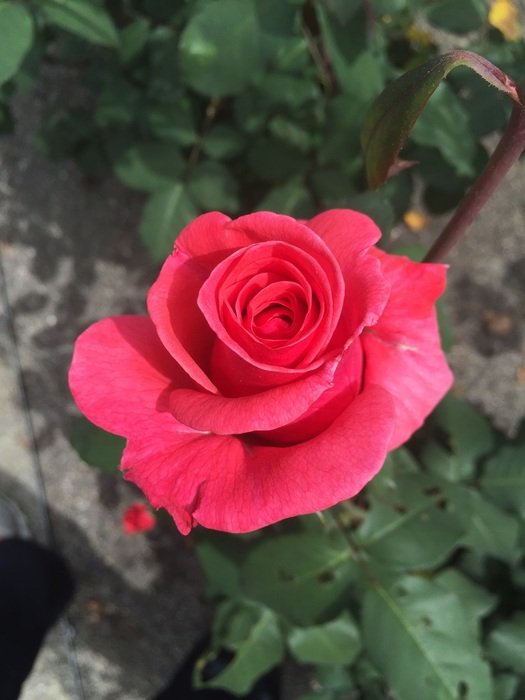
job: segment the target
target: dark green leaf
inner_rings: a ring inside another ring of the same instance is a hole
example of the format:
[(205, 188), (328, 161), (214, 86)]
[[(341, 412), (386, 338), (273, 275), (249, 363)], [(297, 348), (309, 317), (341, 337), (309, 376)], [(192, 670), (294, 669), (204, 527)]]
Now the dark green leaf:
[(160, 139), (166, 141), (172, 140), (184, 147), (194, 145), (198, 135), (195, 123), (191, 100), (182, 98), (175, 104), (147, 104), (146, 118), (153, 134)]
[(208, 131), (204, 137), (202, 145), (203, 151), (208, 157), (218, 160), (226, 160), (237, 156), (241, 151), (245, 144), (245, 140), (242, 134), (238, 130), (227, 124), (216, 124)]
[(520, 681), (518, 677), (509, 673), (501, 673), (495, 675), (494, 682), (494, 700), (518, 700), (518, 696), (516, 694)]
[(359, 632), (355, 623), (347, 612), (343, 612), (338, 618), (322, 625), (301, 628), (297, 627), (290, 631), (288, 637), (288, 644), (291, 652), (297, 661), (302, 663), (325, 664), (351, 664), (359, 652), (361, 647)]
[(151, 29), (149, 20), (142, 17), (135, 20), (122, 30), (120, 34), (120, 47), (119, 52), (121, 59), (124, 63), (128, 63), (137, 58), (146, 45), (149, 38)]
[(344, 540), (331, 541), (327, 536), (311, 533), (277, 536), (260, 544), (249, 553), (241, 572), (242, 587), (246, 595), (269, 606), (290, 620), (303, 625), (313, 624), (339, 608), (341, 598), (346, 594), (349, 584), (357, 575), (357, 569), (350, 549)]
[(494, 433), (488, 421), (464, 401), (450, 392), (438, 406), (433, 415), (432, 419), (446, 434), (449, 440), (448, 447), (452, 452), (448, 455), (443, 446), (429, 442), (423, 449), (422, 460), (432, 471), (452, 481), (457, 481), (473, 477), (475, 473), (476, 465), (479, 459), (490, 452), (494, 448), (495, 442)]
[(475, 174), (473, 162), (476, 154), (476, 143), (471, 131), (469, 118), (459, 99), (445, 83), (441, 83), (436, 89), (430, 100), (414, 126), (412, 134), (414, 141), (422, 145), (437, 147), (446, 161), (452, 165), (459, 175), (469, 177)]
[(366, 552), (372, 563), (395, 569), (420, 569), (433, 567), (445, 560), (457, 545), (466, 527), (459, 517), (447, 511), (437, 482), (423, 474), (400, 474), (398, 469), (390, 480), (386, 474), (377, 484), (373, 483), (369, 495), (369, 508), (355, 536), (362, 549)]
[(462, 0), (458, 4), (457, 0), (445, 0), (436, 3), (426, 10), (426, 19), (432, 24), (450, 32), (461, 34), (470, 32), (480, 28), (486, 20), (487, 14), (487, 6), (485, 0)]
[(14, 76), (20, 67), (24, 58), (30, 49), (33, 41), (33, 23), (31, 15), (23, 5), (4, 1), (0, 6), (0, 86)]
[(145, 142), (135, 144), (125, 151), (117, 160), (114, 165), (115, 173), (120, 180), (130, 187), (141, 190), (153, 192), (160, 189), (164, 189), (177, 182), (185, 167), (185, 163), (177, 146), (171, 143)]
[(217, 614), (214, 627), (213, 640), (215, 646), (225, 648), (233, 652), (234, 656), (224, 670), (205, 683), (199, 677), (199, 671), (208, 659), (203, 659), (197, 663), (196, 672), (197, 687), (208, 687), (225, 689), (237, 695), (246, 695), (258, 679), (281, 661), (284, 654), (284, 642), (279, 628), (277, 616), (269, 609), (249, 603), (238, 603), (226, 602)]
[(308, 151), (312, 145), (312, 141), (310, 133), (295, 123), (291, 120), (281, 116), (276, 116), (271, 119), (268, 125), (269, 132), (277, 138), (301, 151)]
[(141, 91), (122, 78), (108, 83), (101, 92), (98, 98), (97, 107), (95, 115), (95, 121), (97, 125), (103, 128), (116, 125), (126, 125), (133, 122), (137, 114), (140, 104), (142, 96)]
[(126, 442), (124, 438), (114, 435), (102, 430), (83, 418), (79, 418), (75, 422), (70, 434), (70, 440), (71, 444), (82, 460), (91, 466), (99, 468), (103, 471), (111, 473), (119, 471), (119, 466), (123, 450)]
[(285, 180), (294, 175), (303, 175), (308, 163), (307, 156), (296, 148), (275, 138), (262, 137), (255, 140), (248, 153), (248, 162), (250, 167), (256, 175), (262, 179), (272, 181), (276, 180), (280, 181)]
[(264, 65), (260, 45), (260, 33), (253, 0), (218, 0), (212, 3), (201, 5), (188, 23), (180, 38), (180, 67), (186, 84), (202, 94), (212, 97), (219, 97), (238, 94), (259, 75)]
[(120, 38), (113, 22), (106, 10), (89, 0), (40, 0), (40, 5), (44, 11), (48, 22), (74, 34), (92, 43), (114, 48), (119, 46)]
[(473, 489), (461, 487), (456, 484), (452, 485), (444, 484), (443, 489), (449, 503), (449, 512), (463, 523), (466, 533), (461, 539), (461, 543), (465, 546), (511, 563), (516, 562), (520, 555), (518, 544), (519, 532), (519, 525), (517, 521)]
[(367, 40), (366, 19), (363, 13), (346, 26), (342, 25), (329, 15), (321, 5), (317, 4), (316, 8), (323, 39), (341, 89), (346, 94), (354, 96), (361, 103), (367, 104), (380, 93), (384, 85), (384, 66), (381, 59), (368, 45)]
[(222, 595), (234, 599), (240, 596), (239, 570), (247, 550), (246, 543), (236, 536), (204, 529), (202, 532), (197, 533), (196, 552), (206, 577), (207, 594), (212, 597)]
[(498, 601), (496, 596), (491, 594), (484, 588), (476, 584), (457, 570), (453, 568), (449, 568), (442, 571), (433, 579), (439, 586), (456, 594), (460, 601), (466, 614), (469, 619), (479, 619), (485, 616), (494, 609)]
[(257, 209), (276, 212), (297, 217), (307, 218), (311, 216), (315, 213), (315, 207), (311, 196), (309, 192), (301, 178), (294, 178), (283, 185), (273, 188), (259, 203)]
[(525, 612), (519, 612), (513, 616), (510, 620), (500, 623), (489, 635), (487, 648), (490, 655), (495, 661), (503, 667), (513, 669), (517, 674), (525, 675)]
[(505, 445), (492, 457), (488, 460), (481, 480), (481, 488), (488, 496), (501, 506), (511, 509), (525, 519), (525, 443), (515, 445)]
[(151, 195), (143, 211), (139, 229), (141, 238), (152, 259), (156, 261), (163, 260), (171, 251), (176, 238), (186, 224), (196, 217), (198, 213), (184, 183), (178, 182), (166, 189), (160, 190)]
[(501, 90), (515, 101), (519, 102), (516, 84), (505, 74), (484, 58), (468, 51), (456, 50), (430, 60), (406, 73), (387, 87), (371, 107), (365, 120), (361, 139), (367, 166), (368, 182), (375, 189), (386, 180), (390, 169), (395, 163), (401, 149), (428, 100), (448, 73), (457, 66), (465, 66), (471, 68), (493, 86)]
[(322, 4), (334, 15), (341, 24), (346, 25), (350, 19), (352, 19), (356, 12), (362, 8), (362, 4), (361, 0), (321, 0)]
[(238, 190), (237, 183), (227, 168), (219, 163), (208, 161), (199, 164), (191, 170), (188, 180), (188, 190), (195, 202), (204, 210), (217, 210), (233, 214), (237, 213), (239, 207)]
[(468, 618), (460, 601), (452, 592), (445, 591), (435, 584), (422, 578), (405, 576), (389, 590), (377, 585), (370, 589), (365, 597), (363, 611), (363, 638), (370, 658), (383, 674), (396, 695), (404, 700), (421, 700), (424, 688), (424, 697), (442, 700), (460, 700), (465, 697), (480, 700), (493, 700), (492, 681), (488, 667), (482, 660), (477, 639), (477, 624)]

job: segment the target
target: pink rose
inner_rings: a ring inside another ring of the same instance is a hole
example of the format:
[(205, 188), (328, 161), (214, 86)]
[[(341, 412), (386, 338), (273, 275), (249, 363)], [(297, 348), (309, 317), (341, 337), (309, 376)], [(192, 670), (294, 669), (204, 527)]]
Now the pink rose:
[(128, 439), (121, 466), (126, 477), (136, 483), (154, 506), (168, 509), (183, 534), (196, 524), (231, 532), (247, 532), (292, 516), (322, 510), (358, 493), (381, 467), (388, 452), (408, 439), (450, 387), (452, 378), (440, 345), (434, 303), (445, 287), (445, 266), (415, 263), (406, 258), (385, 254), (373, 246), (381, 232), (367, 216), (350, 210), (330, 210), (305, 222), (264, 211), (233, 219), (216, 212), (200, 216), (183, 230), (148, 295), (148, 316), (123, 316), (105, 319), (89, 327), (77, 340), (70, 375), (70, 387), (80, 409), (94, 424)]

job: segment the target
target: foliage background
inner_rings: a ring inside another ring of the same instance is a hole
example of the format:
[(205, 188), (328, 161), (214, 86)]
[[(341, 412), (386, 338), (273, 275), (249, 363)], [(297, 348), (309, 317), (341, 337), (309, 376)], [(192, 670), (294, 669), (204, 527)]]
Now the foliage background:
[[(373, 215), (387, 235), (392, 225), (409, 207), (413, 186), (412, 174), (399, 175), (377, 193), (366, 192), (359, 138), (364, 113), (387, 82), (437, 52), (445, 29), (452, 41), (479, 52), (515, 78), (525, 59), (525, 44), (519, 40), (519, 25), (507, 14), (506, 36), (491, 24), (487, 0), (392, 0), (186, 0), (175, 4), (166, 0), (46, 0), (22, 2), (0, 1), (0, 33), (10, 39), (0, 44), (0, 129), (14, 128), (8, 105), (14, 94), (28, 89), (37, 79), (43, 62), (67, 65), (83, 88), (77, 95), (64, 95), (42, 123), (38, 145), (52, 158), (73, 157), (91, 182), (112, 172), (124, 183), (147, 194), (138, 231), (152, 259), (161, 260), (172, 247), (174, 233), (199, 212), (218, 209), (233, 216), (257, 209), (269, 209), (304, 217), (333, 206), (356, 207)], [(505, 99), (466, 71), (458, 71), (436, 94), (416, 125), (407, 157), (419, 161), (424, 201), (431, 212), (445, 212), (455, 205), (487, 158), (482, 138), (504, 126), (509, 109)]]
[[(0, 3), (0, 31), (17, 39), (2, 43), (2, 111), (4, 128), (10, 128), (9, 100), (36, 80), (42, 60), (66, 63), (85, 88), (73, 106), (67, 95), (41, 126), (40, 146), (52, 157), (74, 157), (91, 183), (112, 170), (124, 183), (148, 193), (139, 232), (150, 254), (158, 260), (170, 249), (174, 233), (200, 210), (218, 208), (234, 214), (260, 207), (304, 216), (329, 206), (352, 206), (371, 212), (385, 231), (409, 206), (414, 176), (405, 172), (377, 194), (366, 193), (358, 140), (365, 109), (386, 81), (437, 51), (432, 28), (445, 28), (518, 79), (524, 42), (510, 41), (488, 24), (488, 6), (483, 2), (452, 3), (442, 2), (372, 2), (374, 31), (361, 2), (284, 2), (237, 0), (180, 3), (175, 13), (170, 2), (94, 2), (46, 0), (38, 3)], [(450, 398), (409, 450), (397, 452), (363, 497), (324, 516), (294, 521), (245, 539), (206, 534), (198, 546), (212, 596), (224, 601), (218, 612), (213, 645), (229, 647), (235, 659), (216, 683), (240, 692), (288, 652), (301, 663), (314, 665), (317, 680), (312, 698), (422, 698), (466, 698), (518, 700), (523, 694), (524, 535), (523, 530), (523, 434), (509, 444), (464, 405)], [(432, 101), (415, 130), (408, 157), (418, 158), (424, 199), (431, 211), (444, 211), (456, 202), (487, 156), (480, 139), (505, 124), (506, 102), (475, 78), (459, 72)], [(95, 461), (107, 452), (98, 445)], [(268, 559), (278, 564), (269, 572)]]

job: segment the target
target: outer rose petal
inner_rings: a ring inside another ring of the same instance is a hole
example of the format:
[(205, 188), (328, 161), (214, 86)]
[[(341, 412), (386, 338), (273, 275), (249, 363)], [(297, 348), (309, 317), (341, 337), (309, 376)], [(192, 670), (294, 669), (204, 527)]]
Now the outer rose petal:
[(148, 311), (158, 334), (164, 346), (191, 378), (205, 389), (217, 393), (217, 389), (208, 376), (206, 369), (215, 337), (203, 315), (197, 307), (197, 298), (199, 291), (207, 276), (207, 272), (198, 262), (177, 250), (162, 265), (158, 278), (148, 293), (147, 301)]
[(340, 265), (345, 279), (351, 278), (352, 270), (356, 256), (374, 245), (381, 238), (381, 232), (372, 219), (362, 213), (346, 209), (332, 209), (318, 215), (306, 222), (308, 226), (318, 234), (333, 253)]
[(122, 465), (127, 477), (140, 487), (155, 507), (165, 507), (173, 516), (181, 532), (185, 535), (196, 522), (209, 528), (231, 532), (248, 532), (289, 517), (324, 509), (359, 492), (383, 465), (394, 424), (395, 411), (391, 396), (381, 388), (369, 386), (326, 430), (312, 440), (288, 447), (261, 446), (232, 436), (181, 434), (174, 423), (171, 427), (165, 413), (161, 415), (127, 444)]
[(388, 449), (394, 449), (407, 440), (421, 424), (452, 385), (453, 377), (441, 348), (434, 304), (445, 288), (446, 265), (414, 263), (407, 258), (387, 254), (377, 251), (385, 275), (392, 285), (392, 293), (384, 312), (377, 324), (363, 333), (362, 339), (366, 360), (365, 383), (383, 386), (394, 397), (396, 406), (396, 427)]
[(78, 337), (69, 374), (70, 389), (78, 406), (87, 418), (105, 430), (128, 437), (141, 428), (141, 424), (148, 421), (161, 410), (168, 410), (168, 390), (174, 380), (180, 386), (191, 386), (184, 374), (163, 347), (157, 336), (153, 324), (147, 317), (135, 316), (120, 316), (102, 320), (92, 325)]
[(339, 363), (339, 358), (325, 364), (309, 375), (293, 382), (250, 395), (230, 398), (206, 393), (190, 389), (177, 389), (172, 392), (170, 399), (170, 409), (177, 420), (195, 429), (223, 435), (231, 435), (263, 430), (272, 430), (288, 424), (300, 418), (322, 394), (332, 387), (335, 372)]

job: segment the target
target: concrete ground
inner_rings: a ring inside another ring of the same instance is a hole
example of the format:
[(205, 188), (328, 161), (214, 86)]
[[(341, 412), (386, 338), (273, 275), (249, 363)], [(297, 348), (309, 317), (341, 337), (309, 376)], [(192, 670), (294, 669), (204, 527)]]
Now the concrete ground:
[[(123, 512), (141, 494), (121, 479), (99, 474), (82, 463), (70, 446), (66, 437), (72, 416), (77, 415), (67, 388), (66, 375), (75, 336), (91, 322), (106, 315), (143, 311), (145, 292), (156, 273), (137, 242), (136, 229), (142, 200), (111, 180), (89, 190), (73, 164), (48, 162), (34, 150), (33, 137), (46, 96), (36, 94), (19, 102), (17, 134), (0, 141), (0, 490), (14, 497), (28, 514), (35, 537), (56, 547), (70, 562), (78, 582), (78, 593), (65, 621), (52, 630), (25, 689), (22, 700), (144, 700), (160, 688), (206, 625), (211, 611), (201, 596), (201, 577), (188, 541), (166, 520), (151, 534), (126, 538), (119, 523)], [(513, 172), (453, 255), (446, 302), (456, 343), (450, 354), (460, 392), (487, 413), (498, 426), (512, 433), (525, 414), (525, 374), (523, 301), (525, 294), (525, 184), (525, 166), (522, 162)], [(429, 240), (441, 222), (433, 222), (429, 231), (416, 235)]]

